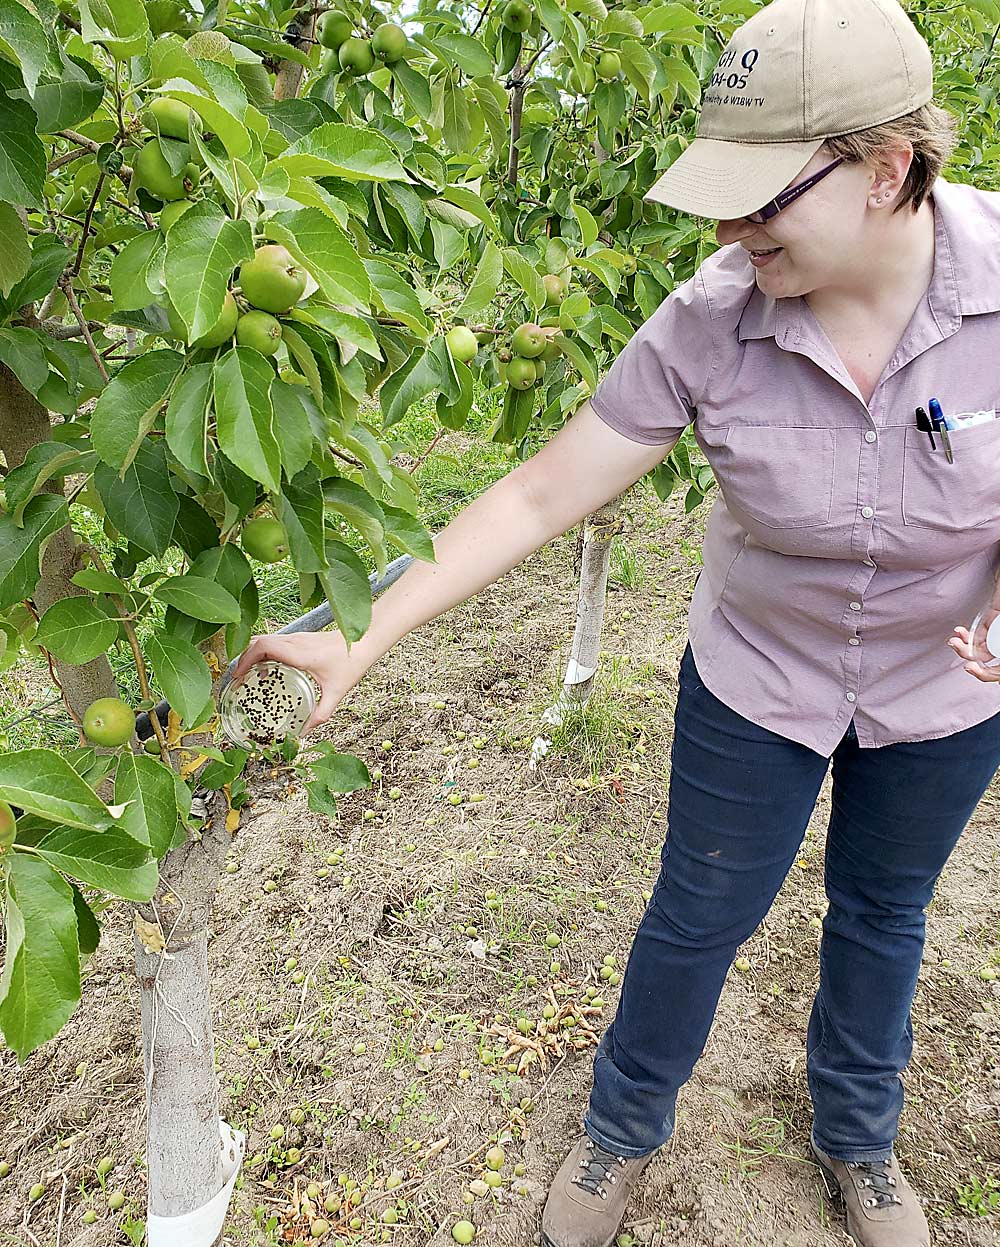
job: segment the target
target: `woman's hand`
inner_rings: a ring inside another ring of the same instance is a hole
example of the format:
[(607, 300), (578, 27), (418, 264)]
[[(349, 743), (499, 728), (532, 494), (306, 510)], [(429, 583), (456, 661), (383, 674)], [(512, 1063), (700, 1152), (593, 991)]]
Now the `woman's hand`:
[(985, 613), (973, 639), (967, 628), (960, 626), (955, 627), (953, 636), (948, 640), (948, 644), (958, 656), (965, 660), (965, 670), (983, 682), (1000, 682), (1000, 666), (990, 666), (984, 665), (995, 657), (985, 646), (986, 631), (1000, 613), (996, 608), (992, 607)]
[(349, 655), (343, 635), (338, 631), (318, 633), (277, 634), (255, 637), (241, 656), (233, 673), (234, 680), (242, 677), (253, 665), (266, 661), (275, 661), (309, 672), (321, 686), (321, 697), (315, 710), (302, 731), (307, 732), (328, 720), (342, 699), (360, 680), (370, 664), (363, 660), (359, 643), (355, 643)]

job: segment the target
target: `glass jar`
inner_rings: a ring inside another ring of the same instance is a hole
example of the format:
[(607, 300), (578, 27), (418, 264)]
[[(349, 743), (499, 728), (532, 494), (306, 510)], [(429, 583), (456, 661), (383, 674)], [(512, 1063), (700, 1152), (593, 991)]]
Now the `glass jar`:
[(974, 653), (974, 661), (978, 661), (983, 667), (993, 667), (1000, 663), (1000, 612), (991, 600), (976, 616), (969, 628), (969, 643)]
[(319, 697), (319, 690), (314, 680), (308, 673), (288, 665), (269, 661), (254, 665), (239, 681), (233, 680), (223, 691), (220, 701), (220, 718), (224, 735), (235, 744), (243, 746), (265, 746), (279, 742), (286, 736), (298, 736), (313, 713)]

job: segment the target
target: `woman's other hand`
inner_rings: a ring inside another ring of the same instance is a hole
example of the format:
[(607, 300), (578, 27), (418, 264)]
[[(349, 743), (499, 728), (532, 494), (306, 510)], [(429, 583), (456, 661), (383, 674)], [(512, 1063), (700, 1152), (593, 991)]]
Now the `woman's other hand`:
[[(984, 665), (994, 657), (978, 635), (974, 642), (968, 628), (956, 625), (953, 637), (948, 639), (948, 644), (958, 656), (965, 660), (965, 670), (982, 682), (1000, 682), (1000, 666)], [(984, 636), (986, 628), (979, 628), (976, 632)]]

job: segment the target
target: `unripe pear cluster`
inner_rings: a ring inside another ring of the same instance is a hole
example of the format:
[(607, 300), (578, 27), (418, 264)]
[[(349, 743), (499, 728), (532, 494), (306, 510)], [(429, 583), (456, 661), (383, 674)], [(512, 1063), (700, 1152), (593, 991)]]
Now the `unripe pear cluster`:
[(238, 345), (253, 349), (268, 357), (276, 353), (281, 343), (282, 329), (275, 315), (288, 312), (302, 296), (306, 283), (306, 272), (285, 247), (275, 244), (266, 244), (257, 248), (253, 258), (242, 265), (239, 274), (241, 298), (250, 310), (243, 311), (231, 291), (227, 291), (220, 315), (214, 326), (196, 339), (190, 340), (187, 327), (174, 307), (168, 302), (167, 315), (173, 334), (194, 348), (209, 349), (218, 347), (235, 337)]
[(498, 352), (500, 376), (511, 388), (526, 390), (541, 382), (544, 375), (546, 359), (552, 349), (548, 336), (542, 327), (532, 322), (524, 322), (511, 334), (510, 349)]
[(583, 60), (579, 67), (574, 66), (567, 77), (567, 88), (574, 96), (590, 96), (596, 88), (598, 80), (613, 81), (618, 79), (622, 72), (622, 61), (618, 52), (608, 49), (597, 51), (594, 59)]
[(331, 9), (322, 15), (317, 26), (317, 40), (327, 51), (323, 68), (328, 72), (342, 72), (351, 76), (362, 76), (371, 72), (379, 62), (390, 66), (404, 59), (408, 48), (408, 40), (404, 30), (394, 23), (384, 22), (376, 27), (370, 39), (358, 36), (353, 20), (342, 11)]

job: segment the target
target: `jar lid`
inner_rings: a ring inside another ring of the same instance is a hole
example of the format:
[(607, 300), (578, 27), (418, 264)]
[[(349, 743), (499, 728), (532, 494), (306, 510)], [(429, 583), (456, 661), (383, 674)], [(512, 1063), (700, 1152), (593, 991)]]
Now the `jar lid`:
[(220, 701), (220, 716), (223, 733), (235, 744), (247, 746), (264, 746), (276, 743), (288, 736), (298, 736), (313, 713), (318, 699), (317, 685), (309, 674), (295, 667), (275, 662), (263, 662), (251, 667), (241, 680), (231, 682), (222, 693)]

